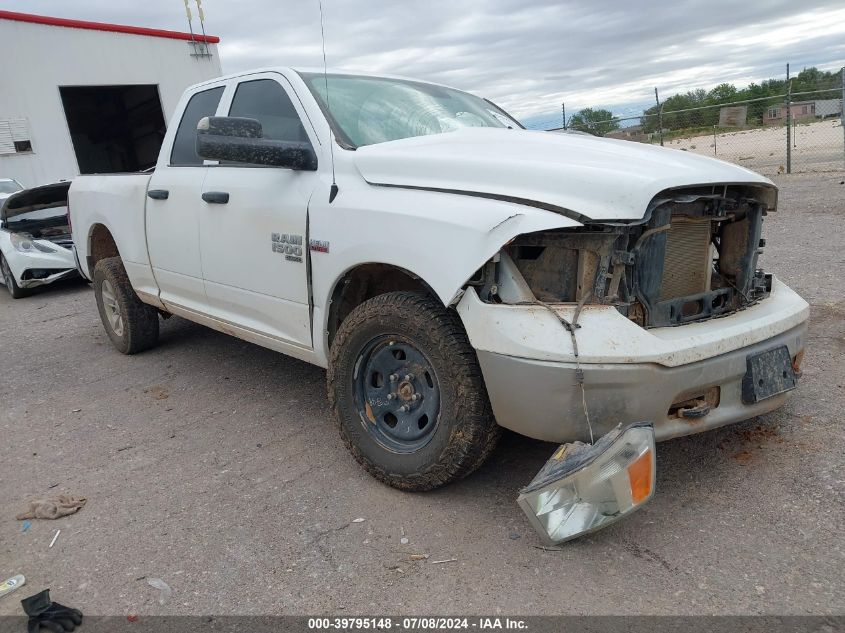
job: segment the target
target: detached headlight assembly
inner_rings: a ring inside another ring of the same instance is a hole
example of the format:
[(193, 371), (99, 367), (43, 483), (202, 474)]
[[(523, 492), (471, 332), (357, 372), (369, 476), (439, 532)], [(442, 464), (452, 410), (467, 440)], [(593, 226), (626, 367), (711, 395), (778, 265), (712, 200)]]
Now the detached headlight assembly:
[(547, 544), (555, 544), (604, 528), (636, 510), (653, 497), (656, 468), (654, 431), (651, 424), (641, 423), (623, 429), (620, 427), (603, 436), (593, 445), (578, 443), (561, 445), (527, 487), (520, 491), (518, 502), (531, 523)]
[(30, 234), (24, 233), (11, 233), (11, 243), (16, 250), (23, 253), (30, 253), (34, 251), (39, 251), (45, 253), (52, 253), (56, 250), (35, 240)]

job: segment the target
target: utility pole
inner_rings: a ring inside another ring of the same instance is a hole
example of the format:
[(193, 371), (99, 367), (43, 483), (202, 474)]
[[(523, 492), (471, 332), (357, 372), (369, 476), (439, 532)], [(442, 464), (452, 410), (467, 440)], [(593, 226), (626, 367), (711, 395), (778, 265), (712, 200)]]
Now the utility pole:
[(663, 111), (662, 106), (659, 99), (657, 86), (655, 89), (655, 96), (656, 102), (658, 109), (658, 122), (659, 128), (660, 144), (662, 148), (664, 146), (663, 123)]
[(562, 127), (565, 131), (567, 127), (567, 126), (565, 110), (565, 103), (562, 102), (561, 106), (562, 108)]
[(841, 72), (842, 92), (842, 98), (840, 110), (841, 118), (841, 125), (843, 132), (843, 166), (845, 166), (845, 67), (843, 67)]
[(787, 174), (791, 174), (792, 145), (791, 140), (791, 136), (792, 132), (791, 127), (792, 120), (791, 109), (791, 91), (790, 68), (787, 62), (786, 69), (786, 81), (787, 85), (786, 104), (786, 130), (787, 134), (786, 138), (787, 142), (787, 149), (786, 160), (787, 164), (786, 169)]

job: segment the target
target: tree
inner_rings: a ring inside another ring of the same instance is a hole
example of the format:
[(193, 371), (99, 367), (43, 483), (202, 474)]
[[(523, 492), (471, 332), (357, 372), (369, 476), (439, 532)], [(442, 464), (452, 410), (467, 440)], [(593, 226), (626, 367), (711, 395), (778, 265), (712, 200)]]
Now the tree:
[(586, 108), (571, 117), (569, 126), (573, 129), (589, 133), (598, 136), (604, 136), (610, 132), (620, 128), (619, 122), (614, 120), (612, 112), (605, 109), (600, 109)]
[(708, 100), (715, 104), (723, 104), (728, 103), (737, 99), (737, 89), (733, 84), (723, 83), (710, 90), (707, 96)]
[[(719, 106), (749, 100), (747, 107), (747, 125), (760, 125), (767, 108), (774, 106), (782, 107), (789, 84), (783, 79), (768, 79), (758, 83), (752, 83), (742, 89), (724, 82), (707, 92), (700, 89), (672, 95), (662, 102), (662, 119), (664, 129), (673, 130), (704, 128), (719, 124)], [(837, 98), (841, 84), (839, 71), (822, 71), (813, 67), (804, 69), (789, 80), (794, 100), (808, 100), (816, 98)], [(659, 110), (656, 105), (644, 110), (641, 120), (642, 130), (647, 133), (657, 132), (659, 125)]]

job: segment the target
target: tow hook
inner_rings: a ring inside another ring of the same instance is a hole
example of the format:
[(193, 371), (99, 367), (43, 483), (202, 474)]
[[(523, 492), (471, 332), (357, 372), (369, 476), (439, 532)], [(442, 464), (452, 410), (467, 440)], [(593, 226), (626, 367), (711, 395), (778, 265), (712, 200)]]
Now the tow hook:
[(704, 417), (710, 413), (711, 409), (711, 405), (705, 400), (693, 400), (696, 406), (683, 408), (678, 409), (677, 416), (687, 419), (698, 419)]

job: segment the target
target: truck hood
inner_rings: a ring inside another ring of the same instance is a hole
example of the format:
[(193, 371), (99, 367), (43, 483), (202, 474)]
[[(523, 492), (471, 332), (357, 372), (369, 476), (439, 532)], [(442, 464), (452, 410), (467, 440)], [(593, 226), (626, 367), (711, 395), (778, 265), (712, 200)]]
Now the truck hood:
[(552, 210), (579, 220), (610, 221), (634, 221), (643, 219), (650, 201), (663, 190), (701, 184), (755, 184), (771, 188), (770, 206), (774, 206), (775, 187), (771, 181), (756, 173), (736, 165), (694, 154), (628, 141), (599, 138), (586, 135), (510, 129), (468, 128), (453, 132), (398, 140), (360, 147), (355, 152), (355, 163), (363, 178), (370, 184), (443, 191), (512, 201)]

